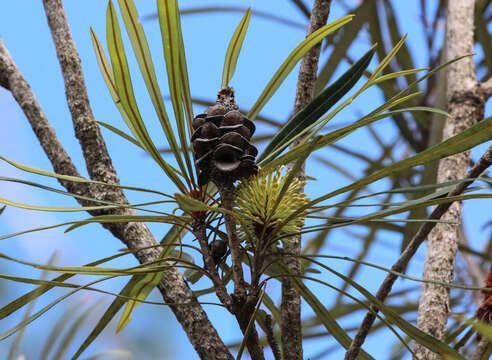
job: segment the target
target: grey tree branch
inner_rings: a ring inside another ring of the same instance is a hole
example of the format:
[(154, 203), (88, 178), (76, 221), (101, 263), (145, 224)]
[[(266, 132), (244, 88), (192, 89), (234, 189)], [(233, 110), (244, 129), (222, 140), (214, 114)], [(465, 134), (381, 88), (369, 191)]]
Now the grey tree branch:
[(485, 81), (486, 82), (481, 83), (481, 89), (485, 97), (488, 98), (492, 97), (492, 77)]
[[(461, 61), (454, 63), (447, 70), (446, 88), (447, 110), (451, 117), (445, 122), (443, 130), (443, 141), (461, 132), (482, 119), (484, 112), (485, 98), (476, 79), (473, 57), (468, 57)], [(445, 223), (439, 223), (429, 235), (423, 277), (427, 280), (434, 280), (444, 282), (451, 282), (453, 278), (454, 264), (460, 238), (460, 225)], [(474, 36), (474, 2), (467, 0), (449, 0), (446, 26), (445, 53), (448, 60), (473, 52)], [(424, 282), (419, 303), (417, 324), (420, 329), (441, 340), (445, 334), (449, 308), (450, 288)], [(466, 151), (443, 159), (439, 162), (437, 178), (438, 183), (457, 180), (465, 176), (470, 160), (470, 152)], [(454, 202), (442, 218), (457, 223), (461, 221), (462, 206), (461, 202)], [(441, 356), (432, 352), (420, 344), (415, 344), (415, 352), (419, 358), (433, 360), (441, 359)]]
[[(285, 360), (303, 359), (302, 338), (301, 311), (301, 300), (299, 294), (288, 278), (284, 278), (282, 282), (281, 320), (281, 342)], [(309, 51), (303, 58), (301, 64), (298, 78), (294, 108), (294, 113), (298, 112), (311, 101), (314, 95), (315, 84), (321, 48), (321, 44), (318, 44)], [(315, 31), (325, 25), (330, 11), (331, 0), (315, 0), (311, 14), (308, 28), (306, 34), (308, 36)], [(290, 253), (301, 254), (301, 235), (290, 238), (285, 250)], [(285, 260), (287, 266), (296, 274), (300, 274), (300, 260), (295, 257), (290, 257)], [(305, 166), (303, 165), (296, 176), (301, 181), (305, 181)], [(301, 139), (291, 145), (291, 147), (295, 147)]]
[[(303, 359), (302, 334), (301, 313), (301, 296), (288, 278), (283, 278), (282, 283), (281, 316), (281, 341), (284, 359), (287, 360), (298, 360)], [(321, 43), (312, 48), (303, 58), (301, 64), (298, 78), (294, 108), (294, 114), (298, 112), (304, 107), (313, 99), (321, 47)], [(308, 36), (326, 24), (330, 10), (331, 0), (315, 0), (311, 12), (309, 25), (306, 34)], [(289, 239), (288, 243), (285, 247), (285, 252), (296, 254), (301, 254), (301, 235)], [(299, 258), (293, 257), (288, 257), (285, 262), (289, 269), (295, 274), (300, 274), (301, 266)], [(304, 164), (296, 175), (300, 181), (305, 181), (305, 167)], [(301, 140), (301, 139), (291, 145), (291, 148), (296, 146)]]
[[(91, 111), (86, 91), (79, 58), (73, 42), (61, 0), (45, 0), (44, 5), (65, 82), (66, 94), (74, 125), (76, 135), (82, 147), (91, 179), (117, 184), (119, 180)], [(163, 277), (158, 287), (165, 301), (169, 303), (186, 303), (190, 305), (171, 307), (194, 347), (202, 359), (232, 359), (231, 354), (223, 343), (204, 311), (185, 282), (180, 272), (176, 268), (164, 272)], [(56, 173), (75, 176), (81, 176), (61, 144), (27, 83), (13, 61), (0, 39), (0, 84), (10, 91), (23, 110), (51, 163)], [(140, 223), (128, 223), (126, 224), (105, 224), (104, 227), (133, 250), (158, 244), (146, 226)], [(67, 182), (60, 182), (70, 192), (102, 200), (123, 204), (129, 204), (122, 191), (117, 188)], [(159, 258), (160, 251), (156, 248), (137, 251), (136, 256), (140, 263), (152, 262)], [(93, 215), (110, 214), (123, 214), (132, 215), (137, 213), (129, 208), (99, 212), (89, 212)], [(88, 205), (87, 201), (78, 201), (83, 205)]]
[[(396, 272), (404, 272), (410, 260), (414, 256), (420, 245), (424, 242), (431, 231), (438, 224), (434, 222), (427, 222), (420, 227), (418, 231), (411, 240), (399, 258), (394, 264), (391, 269)], [(379, 310), (376, 306), (371, 306), (371, 311), (367, 312), (345, 356), (345, 360), (355, 360), (375, 319)], [(492, 165), (492, 146), (490, 146), (484, 154), (468, 173), (462, 179), (475, 179)], [(378, 290), (376, 296), (378, 300), (384, 302), (391, 290), (394, 283), (399, 276), (392, 274), (388, 274)], [(430, 220), (439, 220), (443, 215), (448, 210), (452, 203), (450, 202), (437, 205), (429, 217)], [(450, 197), (462, 194), (473, 182), (472, 180), (460, 183), (447, 195)]]
[(470, 358), (470, 360), (484, 360), (483, 357), (487, 351), (490, 344), (489, 340), (485, 338), (482, 338), (480, 342), (478, 343), (477, 347), (474, 352)]

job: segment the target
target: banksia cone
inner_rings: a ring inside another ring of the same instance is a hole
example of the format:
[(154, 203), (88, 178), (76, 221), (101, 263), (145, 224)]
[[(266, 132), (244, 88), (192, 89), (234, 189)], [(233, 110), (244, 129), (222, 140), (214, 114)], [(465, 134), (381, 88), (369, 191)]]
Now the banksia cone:
[(255, 163), (255, 157), (259, 151), (249, 142), (255, 130), (255, 124), (236, 110), (227, 111), (225, 107), (218, 104), (209, 108), (206, 114), (200, 114), (193, 121), (194, 132), (191, 139), (196, 160), (196, 164), (200, 171), (198, 181), (199, 185), (204, 185), (211, 180), (219, 186), (222, 184), (231, 183), (238, 179), (248, 177), (257, 173), (258, 169)]

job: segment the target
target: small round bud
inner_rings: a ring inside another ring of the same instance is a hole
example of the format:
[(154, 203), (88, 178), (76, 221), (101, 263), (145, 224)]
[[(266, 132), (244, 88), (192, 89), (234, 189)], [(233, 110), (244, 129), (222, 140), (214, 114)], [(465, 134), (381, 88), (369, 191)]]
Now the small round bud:
[(212, 254), (212, 258), (213, 258), (215, 264), (218, 264), (222, 258), (223, 258), (227, 251), (228, 246), (226, 242), (222, 240), (213, 240), (209, 245)]

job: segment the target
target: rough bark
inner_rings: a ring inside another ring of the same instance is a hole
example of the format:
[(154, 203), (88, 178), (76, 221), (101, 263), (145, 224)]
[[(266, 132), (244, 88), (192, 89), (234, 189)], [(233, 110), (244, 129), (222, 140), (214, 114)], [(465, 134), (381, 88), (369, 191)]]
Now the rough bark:
[[(288, 278), (284, 278), (282, 282), (281, 319), (281, 342), (283, 354), (285, 360), (296, 360), (303, 359), (301, 312), (301, 301), (299, 293)], [(298, 78), (294, 108), (294, 115), (304, 107), (313, 99), (317, 72), (321, 47), (320, 43), (311, 49), (303, 58), (301, 64)], [(311, 14), (306, 36), (308, 36), (315, 31), (325, 25), (330, 11), (331, 0), (315, 0)], [(301, 235), (289, 239), (285, 248), (286, 252), (296, 254), (301, 254)], [(294, 274), (300, 274), (301, 267), (299, 258), (293, 257), (287, 257), (285, 263)], [(303, 165), (296, 176), (301, 181), (305, 181), (305, 166)], [(294, 142), (290, 147), (295, 147), (299, 142)]]
[(490, 344), (489, 340), (484, 338), (478, 344), (476, 349), (470, 358), (470, 360), (485, 360), (484, 357), (488, 349)]
[[(485, 99), (479, 85), (476, 80), (473, 58), (469, 57), (451, 65), (448, 69), (446, 94), (447, 100), (447, 110), (451, 117), (446, 121), (443, 131), (443, 141), (463, 131), (483, 118)], [(454, 264), (460, 236), (460, 225), (440, 223), (429, 234), (423, 278), (427, 280), (434, 280), (444, 282), (451, 282), (453, 278)], [(474, 10), (474, 2), (467, 0), (449, 0), (446, 30), (445, 52), (448, 60), (473, 52)], [(420, 329), (441, 340), (444, 336), (449, 310), (449, 288), (433, 284), (423, 283), (419, 304), (417, 325)], [(442, 159), (439, 163), (437, 179), (438, 183), (457, 180), (464, 177), (468, 168), (470, 151), (461, 153)], [(461, 220), (462, 202), (454, 202), (442, 219), (459, 223)], [(420, 345), (415, 344), (415, 351), (419, 358), (434, 360), (443, 358)]]
[[(91, 179), (119, 185), (119, 180), (108, 153), (98, 127), (94, 120), (87, 95), (79, 57), (74, 45), (61, 0), (45, 0), (44, 5), (65, 82), (66, 96), (72, 117), (76, 136), (80, 142)], [(158, 287), (165, 301), (171, 303), (188, 303), (188, 306), (171, 307), (181, 325), (187, 334), (191, 343), (202, 359), (232, 359), (231, 354), (221, 340), (206, 314), (185, 282), (180, 272), (176, 268), (165, 271)], [(72, 161), (58, 139), (35, 97), (30, 87), (17, 68), (4, 45), (0, 39), (0, 84), (10, 91), (26, 115), (42, 147), (57, 173), (81, 177)], [(125, 224), (107, 224), (103, 226), (124, 243), (129, 249), (133, 250), (159, 244), (143, 223), (127, 223)], [(122, 191), (116, 188), (96, 185), (60, 181), (70, 192), (100, 200), (124, 204), (128, 202)], [(158, 260), (160, 251), (155, 248), (138, 251), (135, 255), (141, 264)], [(130, 209), (98, 212), (89, 212), (93, 215), (110, 214), (123, 214), (132, 215), (136, 212)], [(88, 201), (77, 200), (83, 205), (87, 205)]]

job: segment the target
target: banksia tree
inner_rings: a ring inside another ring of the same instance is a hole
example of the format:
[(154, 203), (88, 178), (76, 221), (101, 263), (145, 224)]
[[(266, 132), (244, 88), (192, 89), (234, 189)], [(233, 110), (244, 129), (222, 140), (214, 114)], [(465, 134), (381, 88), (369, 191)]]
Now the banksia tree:
[[(255, 131), (261, 120), (259, 114), (304, 55), (313, 68), (319, 57), (309, 52), (328, 37), (333, 41), (335, 32), (354, 26), (351, 14), (325, 25), (330, 1), (315, 0), (307, 38), (293, 49), (268, 82), (249, 111), (240, 111), (231, 83), (252, 13), (248, 8), (233, 34), (226, 52), (221, 83), (214, 102), (208, 103), (204, 113), (196, 115), (188, 74), (178, 0), (156, 0), (161, 32), (172, 114), (166, 108), (152, 57), (134, 0), (118, 0), (123, 26), (112, 1), (108, 2), (106, 21), (107, 54), (95, 31), (91, 32), (96, 57), (110, 94), (128, 130), (94, 120), (88, 103), (81, 70), (60, 0), (43, 0), (62, 68), (76, 132), (86, 157), (90, 179), (83, 178), (57, 140), (35, 99), (0, 39), (0, 84), (14, 93), (23, 107), (56, 171), (50, 172), (1, 158), (5, 162), (24, 171), (58, 179), (67, 191), (17, 179), (1, 178), (73, 197), (82, 206), (75, 208), (34, 206), (0, 198), (8, 206), (44, 211), (87, 211), (91, 217), (54, 226), (68, 226), (67, 233), (91, 223), (100, 223), (129, 248), (125, 251), (82, 267), (67, 267), (37, 264), (2, 255), (4, 259), (63, 274), (49, 281), (4, 276), (6, 279), (37, 284), (38, 288), (0, 308), (0, 318), (6, 317), (54, 287), (69, 287), (72, 295), (80, 290), (97, 291), (92, 285), (117, 276), (131, 276), (104, 314), (72, 356), (78, 359), (122, 308), (117, 333), (129, 325), (135, 306), (148, 302), (147, 297), (156, 287), (172, 311), (201, 359), (233, 359), (232, 350), (239, 360), (246, 349), (253, 360), (265, 358), (265, 343), (270, 347), (275, 359), (302, 359), (302, 342), (292, 344), (278, 333), (293, 325), (272, 298), (270, 283), (289, 280), (295, 295), (279, 294), (288, 307), (301, 298), (313, 311), (314, 317), (304, 324), (311, 330), (318, 325), (347, 351), (346, 359), (373, 358), (360, 348), (378, 313), (387, 328), (405, 335), (430, 350), (454, 359), (463, 359), (461, 353), (445, 341), (424, 333), (384, 303), (396, 278), (401, 275), (412, 256), (452, 201), (488, 197), (480, 188), (466, 189), (492, 162), (490, 153), (478, 161), (467, 176), (451, 183), (401, 187), (398, 182), (389, 190), (374, 192), (366, 186), (429, 162), (467, 150), (492, 138), (492, 119), (485, 119), (447, 140), (393, 163), (375, 166), (362, 178), (338, 187), (324, 178), (323, 195), (312, 196), (306, 183), (319, 181), (300, 172), (305, 162), (314, 153), (381, 119), (409, 114), (448, 115), (442, 110), (425, 106), (414, 106), (420, 84), (441, 69), (461, 59), (452, 59), (417, 78), (422, 69), (406, 68), (390, 72), (392, 62), (405, 56), (405, 37), (392, 37), (396, 45), (386, 54), (383, 47), (372, 46), (330, 85), (320, 79), (316, 93), (305, 97), (302, 106), (268, 138), (265, 147), (255, 146)], [(321, 253), (322, 241), (329, 230), (354, 225), (402, 230), (394, 222), (402, 220), (388, 217), (436, 205), (430, 217), (413, 219), (420, 227), (392, 268), (386, 269), (360, 260)], [(120, 185), (98, 127), (105, 127), (145, 152), (174, 184), (173, 191)], [(133, 71), (127, 61), (128, 49), (120, 32), (125, 28), (141, 74), (155, 110), (171, 159), (164, 157), (152, 140), (140, 110), (132, 81)], [(402, 75), (415, 79), (408, 86), (387, 96), (387, 101), (352, 122), (331, 130), (324, 126), (373, 86), (387, 92), (389, 82), (397, 82)], [(339, 324), (333, 309), (328, 309), (304, 280), (315, 281), (354, 301), (352, 310), (369, 310), (355, 338)], [(346, 276), (323, 262), (325, 258), (349, 261), (357, 265), (372, 266), (390, 273), (376, 296), (355, 281), (352, 275)], [(227, 346), (201, 305), (200, 296), (215, 292), (216, 302), (237, 324), (243, 336), (237, 345)], [(132, 254), (141, 262), (139, 266), (125, 269), (101, 267), (106, 261)], [(358, 202), (372, 198), (382, 209), (355, 216), (340, 216), (341, 208), (374, 206)], [(122, 189), (155, 195), (155, 201), (135, 204), (129, 202)], [(168, 223), (168, 231), (159, 243), (145, 223)], [(47, 306), (4, 334), (5, 338), (17, 332), (49, 309)], [(418, 194), (404, 201), (378, 203), (380, 195), (409, 194)], [(75, 274), (100, 276), (81, 286), (65, 282)], [(296, 251), (291, 251), (293, 240), (310, 233), (317, 235)], [(300, 76), (299, 91), (314, 89), (315, 69), (312, 78)], [(489, 320), (488, 297), (477, 315), (481, 320)], [(343, 281), (346, 287), (326, 282), (325, 274), (330, 274)], [(358, 290), (362, 300), (345, 291), (349, 285)], [(381, 61), (371, 67), (371, 62), (376, 51)], [(297, 338), (302, 339), (302, 329), (293, 326)], [(299, 270), (285, 259), (297, 259)], [(3, 234), (0, 239), (14, 238), (17, 234)], [(363, 2), (360, 7), (365, 10), (373, 2)], [(407, 184), (412, 184), (413, 172), (406, 177)], [(409, 349), (404, 339), (398, 334), (398, 338)], [(56, 152), (47, 143), (55, 144)]]

